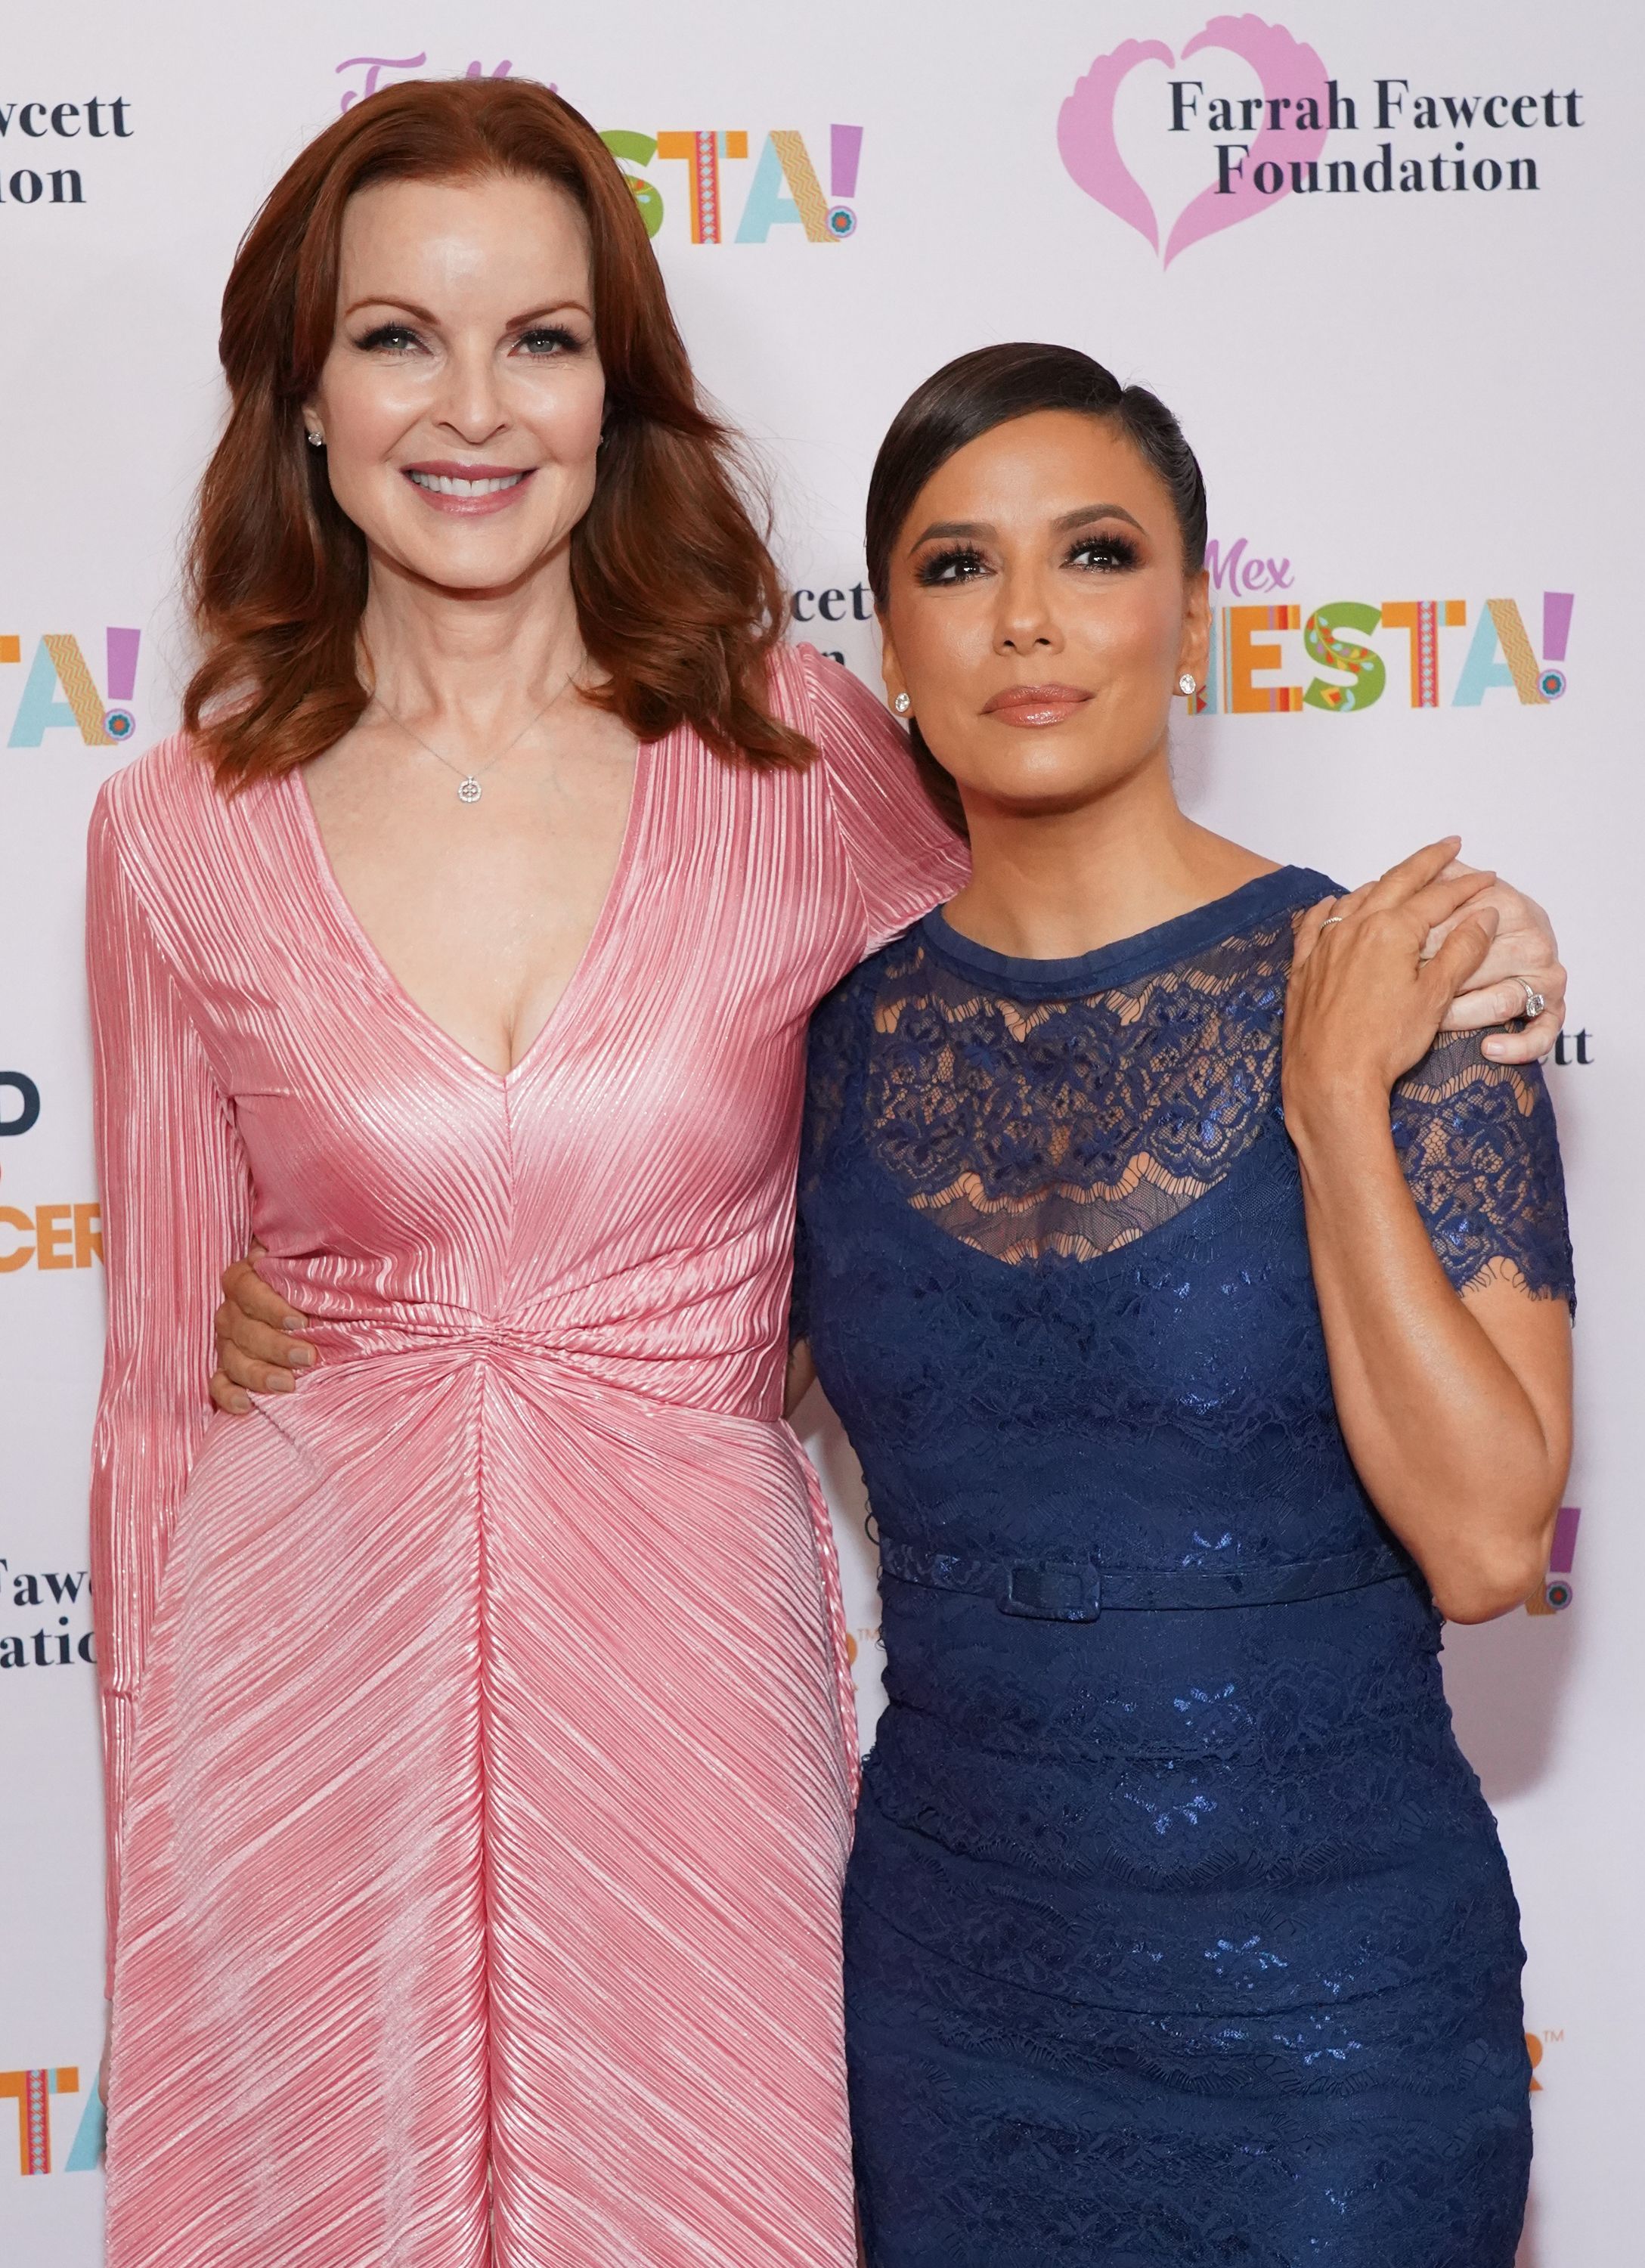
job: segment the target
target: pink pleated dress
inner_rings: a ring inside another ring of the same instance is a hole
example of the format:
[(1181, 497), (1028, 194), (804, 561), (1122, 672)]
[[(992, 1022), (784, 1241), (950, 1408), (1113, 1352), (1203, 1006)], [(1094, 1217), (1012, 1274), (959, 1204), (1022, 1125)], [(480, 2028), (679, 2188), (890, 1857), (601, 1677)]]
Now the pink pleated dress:
[[(963, 879), (963, 852), (925, 800), (896, 727), (845, 673), (804, 650), (774, 664), (776, 701), (822, 751), (803, 774), (726, 764), (685, 729), (640, 750), (627, 832), (604, 910), (571, 984), (527, 1057), (505, 1078), (479, 1064), (417, 1009), (373, 952), (332, 879), (299, 774), (223, 799), (185, 742), (161, 745), (105, 786), (92, 828), (89, 938), (111, 1319), (92, 1484), (94, 1574), (109, 1779), (112, 2042), (108, 2268), (847, 2268), (855, 2258), (843, 2059), (838, 1911), (855, 1764), (837, 1584), (819, 1490), (780, 1414), (803, 1042), (808, 1011), (847, 968)], [(325, 1354), (316, 1373), (241, 1420), (211, 1414), (207, 1391), (218, 1270), (255, 1235)]]

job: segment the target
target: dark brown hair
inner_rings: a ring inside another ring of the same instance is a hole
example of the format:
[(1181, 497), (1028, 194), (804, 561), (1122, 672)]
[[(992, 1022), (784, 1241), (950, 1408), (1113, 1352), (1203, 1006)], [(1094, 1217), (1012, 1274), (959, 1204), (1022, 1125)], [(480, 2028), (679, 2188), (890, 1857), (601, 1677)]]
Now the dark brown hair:
[(871, 475), (867, 508), (866, 548), (869, 581), (880, 609), (887, 605), (891, 552), (918, 497), (928, 481), (959, 449), (1001, 424), (1039, 412), (1065, 409), (1110, 422), (1130, 442), (1167, 488), (1179, 526), (1186, 575), (1197, 575), (1204, 566), (1207, 532), (1206, 490), (1199, 465), (1173, 413), (1149, 390), (1122, 385), (1108, 370), (1078, 350), (1060, 345), (1014, 342), (979, 349), (951, 361), (918, 387), (898, 411), (882, 445)]
[(365, 539), (333, 498), (323, 460), (305, 446), (302, 409), (328, 354), (335, 328), (341, 231), (348, 199), (368, 183), (400, 179), (538, 178), (567, 190), (585, 215), (591, 240), (594, 332), (607, 385), (605, 437), (593, 503), (571, 538), (571, 571), (584, 644), (609, 681), (595, 698), (647, 740), (688, 723), (722, 756), (765, 765), (807, 762), (811, 744), (769, 710), (766, 665), (784, 617), (780, 581), (747, 499), (749, 484), (731, 434), (702, 404), (638, 210), (623, 173), (593, 127), (557, 95), (533, 82), (476, 78), (406, 83), (365, 98), (310, 144), (280, 179), (241, 243), (224, 295), (219, 352), (231, 397), (227, 425), (202, 482), (189, 558), (189, 595), (203, 655), (185, 695), (184, 719), (225, 791), (301, 764), (334, 743), (356, 721), (370, 697), (357, 671), (357, 640), (368, 579)]

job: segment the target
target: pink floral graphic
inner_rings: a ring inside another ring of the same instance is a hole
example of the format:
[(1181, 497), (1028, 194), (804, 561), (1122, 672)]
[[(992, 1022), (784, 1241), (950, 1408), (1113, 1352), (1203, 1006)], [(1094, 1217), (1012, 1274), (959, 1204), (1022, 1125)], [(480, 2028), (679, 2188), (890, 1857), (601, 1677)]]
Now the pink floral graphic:
[[(1258, 75), (1265, 105), (1277, 97), (1288, 98), (1292, 109), (1302, 97), (1311, 97), (1323, 120), (1327, 106), (1326, 71), (1317, 54), (1282, 27), (1248, 15), (1216, 17), (1184, 45), (1179, 58), (1160, 40), (1126, 40), (1107, 55), (1098, 57), (1061, 107), (1058, 126), (1059, 149), (1069, 174), (1086, 193), (1160, 248), (1159, 224), (1151, 202), (1119, 153), (1114, 129), (1116, 99), (1121, 82), (1141, 63), (1158, 60), (1169, 67), (1211, 48), (1240, 55)], [(1266, 122), (1241, 161), (1243, 169), (1226, 193), (1214, 185), (1200, 192), (1177, 217), (1162, 254), (1164, 266), (1194, 242), (1279, 203), (1291, 191), (1288, 185), (1265, 195), (1254, 185), (1258, 168), (1270, 159), (1283, 166), (1318, 158), (1328, 132), (1327, 125), (1275, 128)]]

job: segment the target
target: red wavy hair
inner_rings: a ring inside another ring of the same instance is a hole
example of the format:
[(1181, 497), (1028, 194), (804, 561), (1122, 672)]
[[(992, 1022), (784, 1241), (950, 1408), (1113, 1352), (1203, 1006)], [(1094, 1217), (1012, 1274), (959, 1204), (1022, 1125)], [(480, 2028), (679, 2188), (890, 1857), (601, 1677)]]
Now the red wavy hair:
[(530, 81), (472, 78), (402, 84), (365, 98), (307, 146), (277, 184), (241, 243), (223, 297), (219, 352), (231, 398), (226, 426), (202, 482), (188, 561), (188, 593), (203, 655), (184, 697), (184, 721), (226, 792), (303, 763), (336, 742), (356, 721), (370, 697), (357, 672), (358, 634), (368, 584), (365, 541), (333, 498), (323, 461), (305, 446), (302, 410), (329, 349), (335, 328), (341, 231), (348, 199), (370, 181), (535, 177), (567, 190), (585, 214), (591, 240), (594, 329), (608, 388), (605, 439), (593, 503), (571, 539), (571, 571), (584, 644), (609, 681), (594, 698), (647, 740), (688, 723), (722, 756), (758, 765), (805, 763), (812, 747), (768, 707), (766, 663), (783, 622), (783, 589), (749, 501), (749, 485), (731, 432), (703, 406), (639, 212), (623, 172), (591, 125), (553, 92)]

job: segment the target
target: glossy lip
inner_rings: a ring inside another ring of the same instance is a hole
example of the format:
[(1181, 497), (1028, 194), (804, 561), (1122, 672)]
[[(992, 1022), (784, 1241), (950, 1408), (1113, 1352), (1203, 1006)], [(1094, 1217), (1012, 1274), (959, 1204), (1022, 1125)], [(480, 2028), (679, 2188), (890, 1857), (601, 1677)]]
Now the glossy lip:
[(983, 712), (1015, 727), (1043, 728), (1064, 722), (1093, 697), (1087, 690), (1058, 683), (1009, 687), (991, 698), (985, 705)]
[[(426, 505), (447, 516), (466, 517), (485, 516), (515, 504), (527, 490), (535, 468), (513, 465), (453, 460), (421, 460), (399, 468), (411, 491)], [(476, 497), (452, 497), (427, 490), (409, 477), (415, 472), (432, 476), (477, 480), (520, 475), (513, 487)]]

